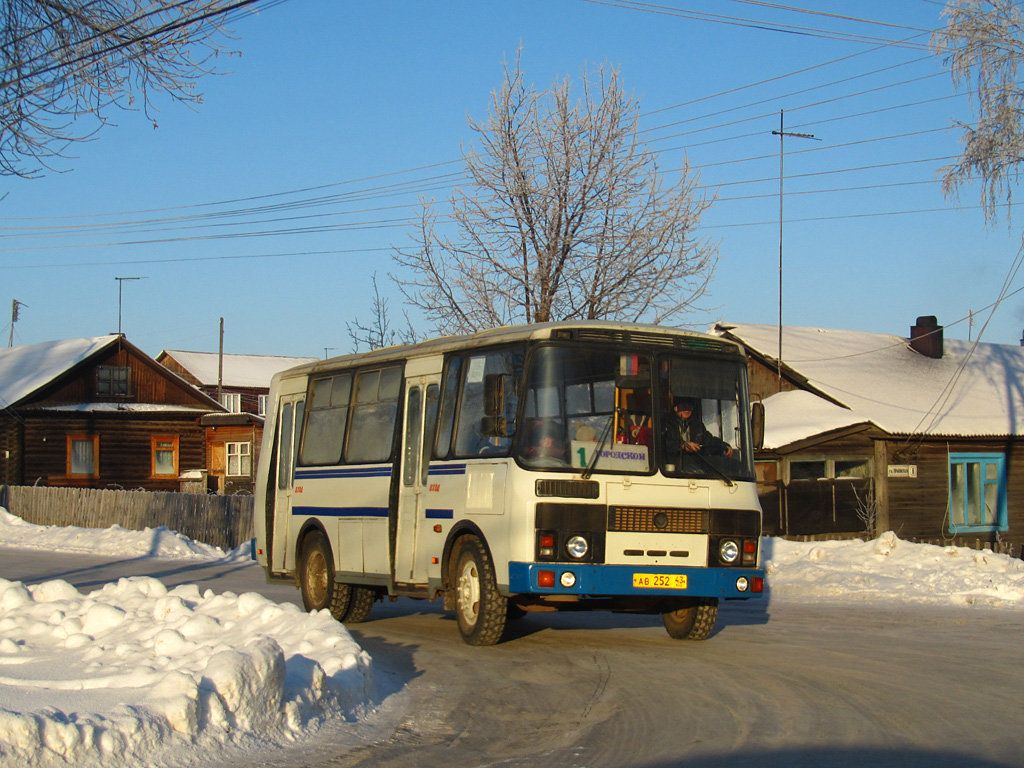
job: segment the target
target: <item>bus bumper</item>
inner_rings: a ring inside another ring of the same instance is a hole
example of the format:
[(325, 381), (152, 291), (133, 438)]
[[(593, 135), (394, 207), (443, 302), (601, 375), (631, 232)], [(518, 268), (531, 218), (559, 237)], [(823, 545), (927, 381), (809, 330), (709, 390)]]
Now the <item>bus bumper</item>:
[(764, 573), (762, 569), (738, 568), (697, 568), (673, 566), (645, 566), (589, 564), (509, 562), (509, 591), (513, 594), (577, 595), (591, 597), (640, 596), (716, 597), (724, 599), (746, 599), (763, 597)]

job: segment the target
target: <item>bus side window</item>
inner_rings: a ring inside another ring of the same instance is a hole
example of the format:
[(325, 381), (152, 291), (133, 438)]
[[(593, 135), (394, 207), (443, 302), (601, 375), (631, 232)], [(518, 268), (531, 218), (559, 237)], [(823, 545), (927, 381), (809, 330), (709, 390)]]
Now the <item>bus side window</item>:
[(346, 459), (348, 463), (381, 462), (388, 460), (392, 454), (399, 396), (401, 385), (401, 368), (394, 367), (381, 370), (362, 371), (356, 376), (355, 401), (352, 410), (346, 453)]
[(305, 430), (305, 439), (302, 445), (301, 460), (302, 465), (328, 465), (340, 463), (346, 427), (348, 421), (352, 376), (349, 372), (329, 377), (318, 379), (313, 382)]
[[(461, 393), (455, 443), (455, 454), (460, 457), (507, 455), (511, 445), (515, 419), (518, 408), (518, 390), (523, 369), (523, 349), (517, 346), (478, 353), (467, 358), (464, 374), (464, 382)], [(501, 374), (508, 377), (509, 382), (505, 387), (504, 416), (508, 424), (508, 436), (487, 436), (481, 429), (481, 423), (486, 414), (484, 395), (486, 377), (492, 374)]]
[(444, 459), (450, 455), (452, 434), (454, 426), (462, 359), (457, 356), (453, 356), (448, 359), (444, 377), (439, 421), (437, 433), (436, 448), (434, 454), (435, 458)]
[(288, 487), (291, 477), (291, 465), (292, 453), (290, 441), (292, 437), (293, 425), (292, 427), (293, 406), (291, 402), (283, 404), (279, 429), (279, 442), (278, 489), (283, 490)]

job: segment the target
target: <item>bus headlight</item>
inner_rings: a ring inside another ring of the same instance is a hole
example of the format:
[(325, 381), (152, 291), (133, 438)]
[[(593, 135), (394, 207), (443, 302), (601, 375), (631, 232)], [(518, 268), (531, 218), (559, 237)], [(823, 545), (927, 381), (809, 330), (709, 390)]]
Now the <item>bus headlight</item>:
[(574, 573), (568, 571), (562, 573), (560, 577), (560, 583), (563, 588), (573, 588), (576, 584), (576, 577)]
[(719, 549), (720, 557), (723, 563), (732, 564), (736, 562), (740, 554), (740, 548), (734, 540), (728, 539), (721, 542)]
[(582, 559), (587, 554), (589, 547), (587, 540), (583, 536), (575, 535), (568, 539), (566, 543), (566, 550), (569, 556), (575, 559)]

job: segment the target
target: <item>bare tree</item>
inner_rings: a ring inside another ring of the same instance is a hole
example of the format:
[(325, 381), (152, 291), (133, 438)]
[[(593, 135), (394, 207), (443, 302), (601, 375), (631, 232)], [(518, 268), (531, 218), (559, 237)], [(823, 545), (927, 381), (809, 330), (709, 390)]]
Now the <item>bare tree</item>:
[(372, 318), (368, 325), (364, 325), (356, 318), (346, 324), (346, 328), (353, 345), (353, 351), (359, 352), (362, 345), (372, 350), (399, 343), (413, 343), (418, 340), (407, 313), (405, 314), (406, 328), (400, 332), (392, 326), (389, 307), (390, 300), (380, 294), (376, 273), (372, 276), (373, 300), (371, 308)]
[(202, 97), (194, 88), (199, 77), (212, 71), (212, 58), (223, 52), (218, 41), (226, 15), (257, 0), (5, 0), (0, 11), (0, 94), (0, 174), (30, 176), (65, 154), (72, 143), (89, 138), (110, 121), (113, 110), (140, 109), (152, 121), (153, 97), (161, 93), (181, 102), (198, 103)]
[(1012, 187), (1017, 181), (1024, 154), (1024, 124), (1022, 120), (1024, 97), (1018, 74), (1024, 50), (1024, 16), (1016, 0), (951, 0), (944, 12), (947, 23), (933, 38), (933, 46), (943, 55), (957, 87), (967, 83), (978, 120), (974, 127), (959, 122), (962, 133), (962, 153), (952, 165), (943, 168), (943, 190), (947, 195), (957, 194), (962, 185), (977, 179), (981, 185), (981, 201), (988, 221), (995, 220), (997, 204), (1012, 201)]
[(503, 85), (493, 93), (489, 114), (484, 122), (468, 121), (480, 144), (463, 151), (467, 186), (454, 189), (444, 220), (431, 202), (424, 202), (410, 248), (396, 250), (399, 273), (393, 276), (406, 298), (440, 333), (467, 332), (498, 325), (573, 319), (615, 319), (664, 323), (679, 319), (706, 292), (717, 261), (717, 246), (695, 234), (701, 215), (714, 199), (699, 192), (696, 175), (685, 162), (678, 172), (662, 172), (657, 157), (639, 137), (639, 101), (624, 94), (617, 69), (606, 65), (583, 71), (578, 93), (569, 77), (555, 83), (544, 93), (525, 83), (518, 57), (513, 69), (506, 63)]

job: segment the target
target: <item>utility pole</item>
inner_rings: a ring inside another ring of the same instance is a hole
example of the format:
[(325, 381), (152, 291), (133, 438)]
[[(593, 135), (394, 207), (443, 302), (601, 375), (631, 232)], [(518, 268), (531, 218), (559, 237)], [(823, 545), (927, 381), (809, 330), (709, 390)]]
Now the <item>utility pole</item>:
[(784, 194), (783, 190), (784, 182), (784, 140), (786, 136), (821, 141), (811, 134), (788, 132), (784, 130), (784, 111), (780, 109), (780, 127), (778, 131), (772, 131), (772, 135), (779, 136), (780, 144), (779, 161), (780, 159), (779, 186), (779, 288), (778, 292), (779, 302), (778, 343), (777, 368), (778, 380), (778, 391), (782, 392), (782, 377), (781, 373), (783, 337), (783, 206)]
[(132, 281), (144, 279), (140, 277), (115, 277), (119, 284), (118, 315), (118, 336), (122, 336), (122, 294), (123, 282), (128, 280)]
[(224, 320), (222, 316), (220, 319), (219, 334), (218, 372), (218, 376), (217, 399), (219, 403), (223, 404), (222, 400), (223, 378), (223, 359), (224, 337)]
[(19, 318), (19, 307), (28, 307), (28, 305), (15, 299), (12, 304), (12, 310), (11, 325), (8, 348), (13, 347), (13, 340), (15, 324)]

